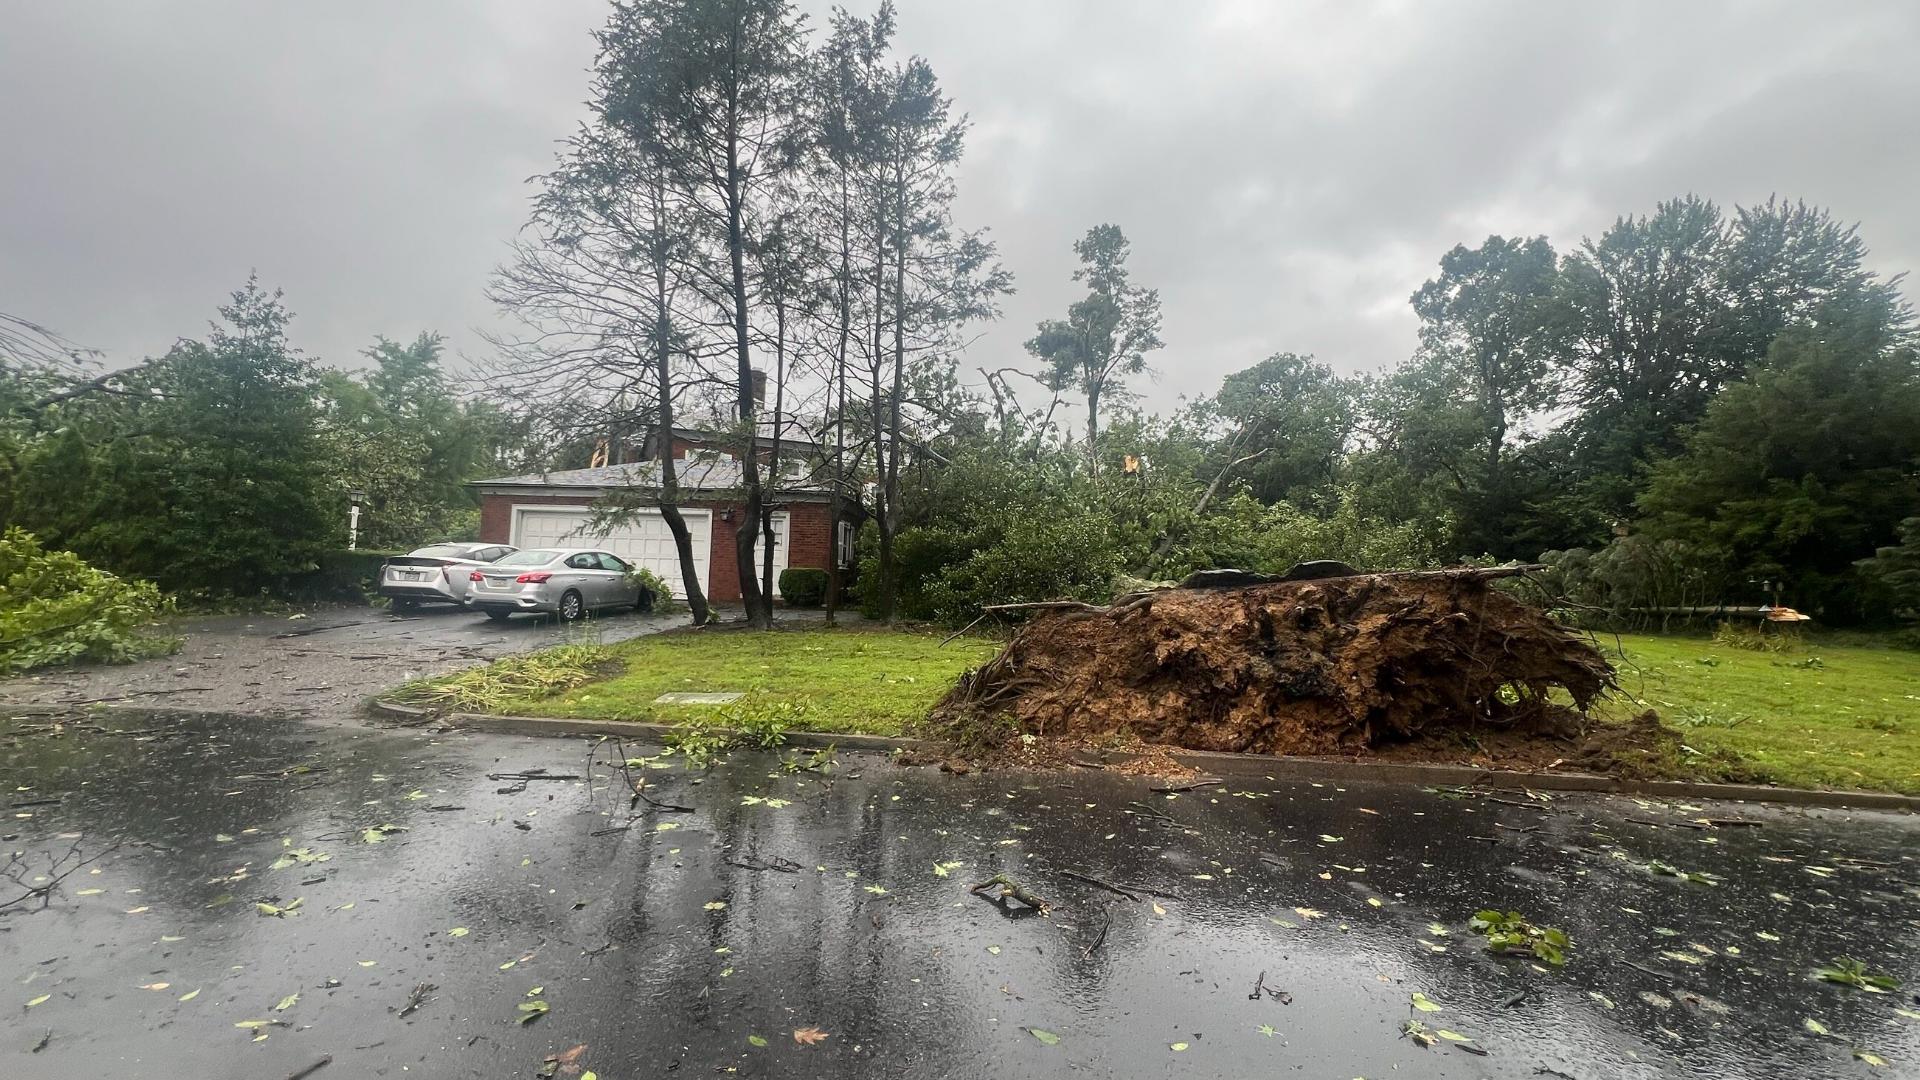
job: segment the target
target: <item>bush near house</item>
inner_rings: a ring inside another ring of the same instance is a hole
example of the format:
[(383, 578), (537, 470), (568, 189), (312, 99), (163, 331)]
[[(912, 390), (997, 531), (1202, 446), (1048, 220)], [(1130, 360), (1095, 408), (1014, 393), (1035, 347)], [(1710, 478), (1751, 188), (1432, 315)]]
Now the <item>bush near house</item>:
[(779, 577), (779, 589), (789, 606), (809, 608), (821, 606), (825, 600), (828, 584), (828, 574), (824, 569), (805, 567), (794, 567), (783, 570)]
[(172, 650), (176, 642), (141, 632), (172, 606), (150, 582), (127, 580), (92, 567), (71, 552), (45, 549), (33, 535), (12, 527), (0, 539), (0, 674), (10, 674), (36, 667), (84, 661), (123, 662)]

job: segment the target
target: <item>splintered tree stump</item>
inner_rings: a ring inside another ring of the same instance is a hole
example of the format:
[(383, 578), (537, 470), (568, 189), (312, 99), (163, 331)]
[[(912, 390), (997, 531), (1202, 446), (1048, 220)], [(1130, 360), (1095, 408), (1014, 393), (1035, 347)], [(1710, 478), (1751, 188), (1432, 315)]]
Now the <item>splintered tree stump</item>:
[(1187, 586), (1124, 595), (1105, 609), (1082, 604), (1039, 607), (998, 656), (962, 679), (933, 710), (934, 725), (955, 732), (1007, 732), (1099, 739), (1121, 733), (1148, 742), (1201, 750), (1285, 754), (1339, 754), (1437, 734), (1493, 727), (1575, 736), (1585, 727), (1585, 708), (1615, 683), (1612, 668), (1594, 645), (1541, 611), (1491, 586), (1494, 580), (1526, 573), (1530, 567), (1498, 567), (1278, 580), (1211, 575)]

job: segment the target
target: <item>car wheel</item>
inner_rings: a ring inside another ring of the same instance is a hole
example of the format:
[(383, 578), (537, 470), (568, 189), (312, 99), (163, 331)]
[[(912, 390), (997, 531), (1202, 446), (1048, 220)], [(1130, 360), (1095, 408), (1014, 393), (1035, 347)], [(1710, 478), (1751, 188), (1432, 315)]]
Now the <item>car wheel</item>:
[(642, 588), (638, 592), (635, 606), (635, 610), (641, 613), (649, 613), (653, 611), (655, 600), (654, 594), (648, 589)]
[(577, 591), (569, 590), (561, 598), (558, 608), (558, 615), (561, 621), (568, 622), (573, 622), (583, 618), (586, 612), (583, 598)]
[(507, 621), (511, 613), (503, 610), (490, 609), (485, 612), (488, 619), (495, 622), (503, 622)]

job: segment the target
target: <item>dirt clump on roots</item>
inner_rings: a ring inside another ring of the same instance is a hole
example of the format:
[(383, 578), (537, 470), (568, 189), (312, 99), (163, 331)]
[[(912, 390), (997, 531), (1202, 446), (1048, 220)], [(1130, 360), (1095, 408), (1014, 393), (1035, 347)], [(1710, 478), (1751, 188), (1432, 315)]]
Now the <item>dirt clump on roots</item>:
[(1202, 586), (1167, 588), (1129, 595), (1104, 608), (1078, 604), (1042, 605), (997, 657), (963, 678), (933, 710), (926, 732), (962, 750), (990, 757), (1022, 735), (1092, 745), (1119, 739), (1197, 750), (1292, 755), (1349, 755), (1466, 732), (1489, 731), (1576, 742), (1587, 733), (1586, 708), (1615, 683), (1612, 668), (1594, 645), (1538, 610), (1490, 585), (1527, 567), (1343, 575), (1305, 580), (1210, 576)]

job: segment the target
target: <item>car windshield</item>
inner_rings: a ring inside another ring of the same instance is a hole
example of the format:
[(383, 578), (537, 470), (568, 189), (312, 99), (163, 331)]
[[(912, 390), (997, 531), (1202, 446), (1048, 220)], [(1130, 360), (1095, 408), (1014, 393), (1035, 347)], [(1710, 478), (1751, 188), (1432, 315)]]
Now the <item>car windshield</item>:
[(493, 565), (500, 566), (534, 566), (543, 565), (553, 561), (560, 556), (562, 552), (550, 549), (531, 549), (514, 552), (496, 561)]
[(419, 548), (409, 553), (413, 556), (438, 557), (464, 557), (469, 549), (469, 545), (457, 544), (437, 544)]

